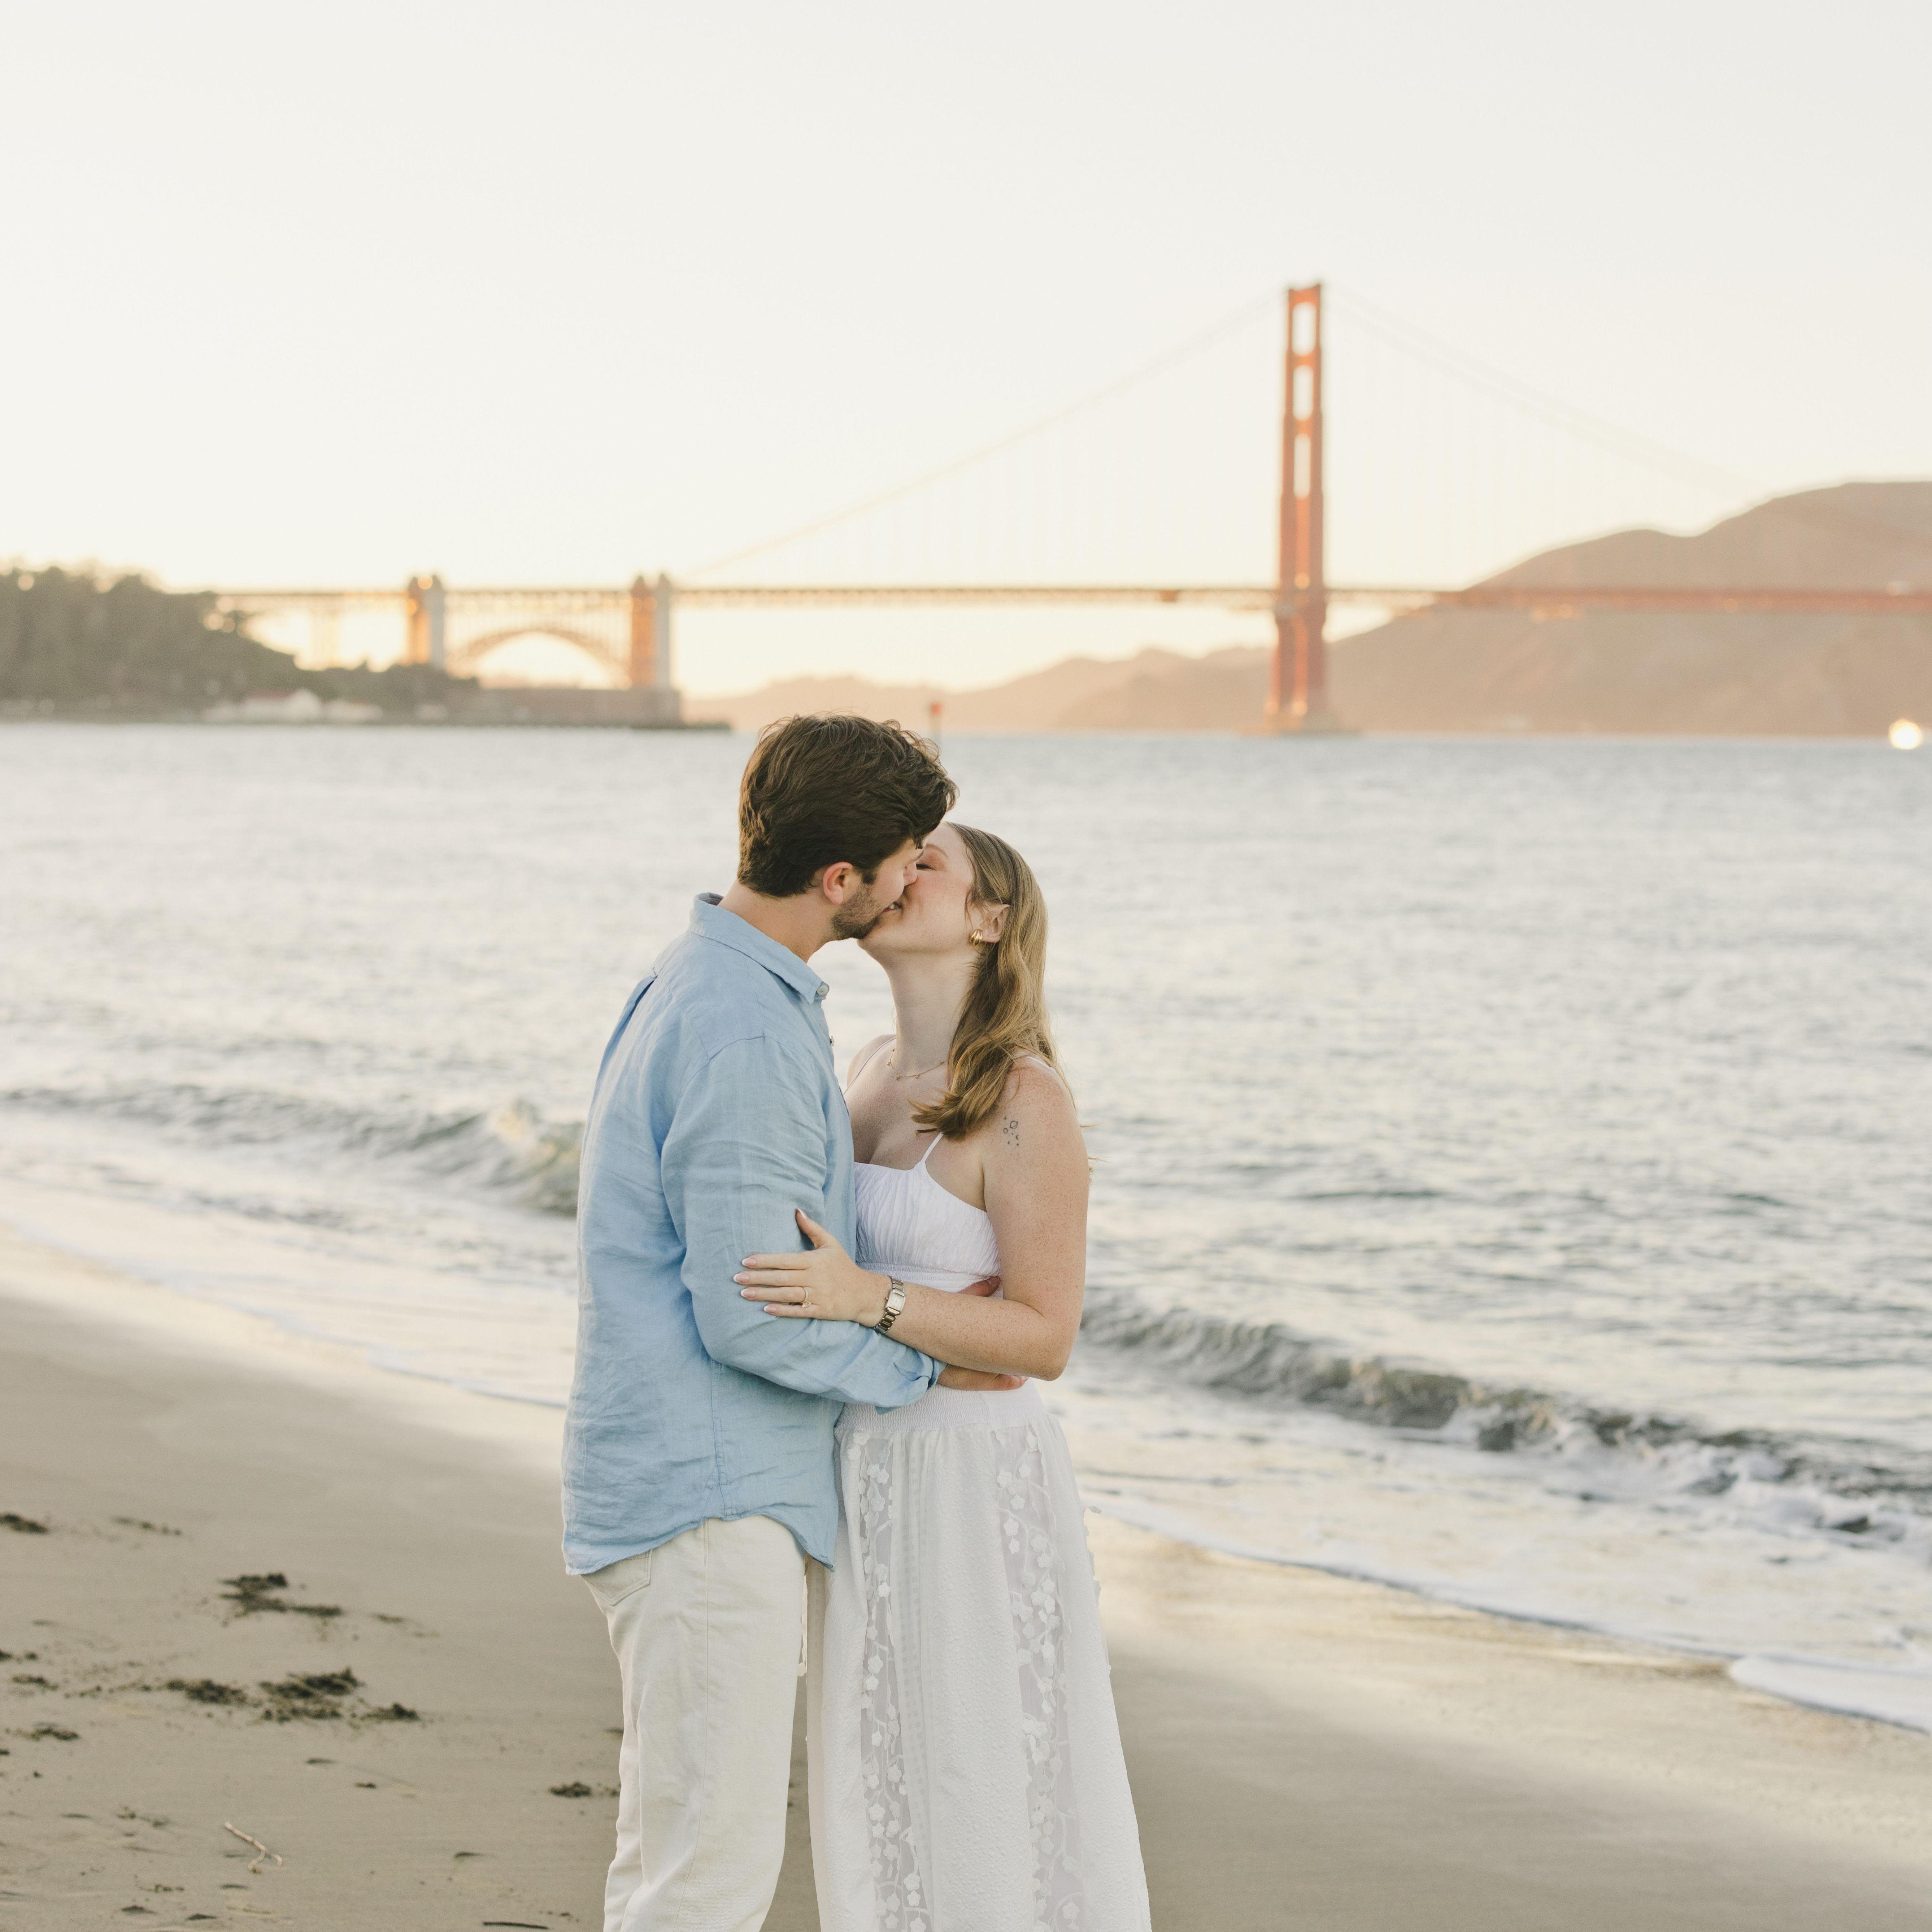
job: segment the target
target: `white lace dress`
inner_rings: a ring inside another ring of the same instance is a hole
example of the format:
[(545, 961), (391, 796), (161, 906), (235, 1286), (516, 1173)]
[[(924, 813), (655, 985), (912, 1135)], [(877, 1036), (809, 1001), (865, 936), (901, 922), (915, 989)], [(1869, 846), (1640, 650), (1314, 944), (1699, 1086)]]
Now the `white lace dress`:
[[(1149, 1906), (1080, 1503), (1065, 1440), (1031, 1384), (1006, 1394), (976, 1395), (939, 1388), (896, 1412), (848, 1406), (836, 1432), (842, 1508), (836, 1570), (812, 1566), (808, 1709), (812, 1835), (822, 1932), (1147, 1932)], [(953, 1292), (999, 1270), (990, 1219), (941, 1188), (922, 1162), (910, 1171), (860, 1165), (858, 1259), (866, 1267)]]

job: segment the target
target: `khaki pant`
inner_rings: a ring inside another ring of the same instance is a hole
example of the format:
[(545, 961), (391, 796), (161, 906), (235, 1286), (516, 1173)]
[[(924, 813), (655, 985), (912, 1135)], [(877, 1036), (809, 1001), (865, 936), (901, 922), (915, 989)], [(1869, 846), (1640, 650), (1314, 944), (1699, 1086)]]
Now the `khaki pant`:
[(585, 1579), (604, 1613), (621, 1672), (624, 1719), (616, 1854), (606, 1885), (604, 1932), (759, 1932), (771, 1904), (783, 1859), (793, 1722), (801, 1637), (802, 1557), (790, 1532), (767, 1517), (706, 1521), (653, 1550), (611, 1564)]

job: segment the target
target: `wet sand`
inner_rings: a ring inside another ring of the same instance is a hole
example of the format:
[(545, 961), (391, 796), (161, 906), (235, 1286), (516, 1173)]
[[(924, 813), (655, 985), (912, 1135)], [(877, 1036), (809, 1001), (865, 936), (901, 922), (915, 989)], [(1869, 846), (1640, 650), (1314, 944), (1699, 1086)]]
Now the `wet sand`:
[[(0, 1234), (0, 1932), (276, 1923), (328, 1932), (428, 1932), (490, 1925), (596, 1927), (614, 1808), (615, 1684), (599, 1616), (556, 1556), (556, 1414), (370, 1371), (346, 1351), (297, 1341)], [(1317, 1927), (1342, 1932), (1932, 1931), (1932, 1738), (1797, 1708), (1741, 1689), (1709, 1663), (1443, 1609), (1397, 1592), (1208, 1554), (1100, 1517), (1090, 1520), (1160, 1932)], [(800, 1790), (773, 1932), (816, 1926)]]

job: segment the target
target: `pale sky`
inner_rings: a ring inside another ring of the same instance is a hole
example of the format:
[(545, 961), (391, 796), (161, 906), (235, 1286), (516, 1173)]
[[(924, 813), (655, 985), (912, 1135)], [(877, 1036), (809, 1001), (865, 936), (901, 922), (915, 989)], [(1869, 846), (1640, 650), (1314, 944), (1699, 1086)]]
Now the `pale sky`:
[[(104, 4), (0, 0), (0, 171), (11, 217), (0, 305), (6, 407), (0, 557), (141, 568), (172, 586), (257, 584), (624, 583), (638, 569), (680, 573), (934, 467), (1084, 395), (1258, 298), (1247, 320), (1173, 371), (860, 530), (759, 560), (766, 576), (1268, 576), (1279, 329), (1269, 291), (1319, 277), (1338, 291), (1330, 332), (1333, 574), (1470, 576), (1534, 544), (1629, 520), (1688, 527), (1765, 492), (1860, 476), (1930, 476), (1932, 11), (1921, 4)], [(1251, 620), (1133, 610), (1091, 614), (686, 616), (679, 678), (701, 692), (812, 670), (978, 682), (1066, 654), (1258, 638)], [(1577, 407), (1731, 475), (1706, 480), (1549, 458), (1532, 434), (1350, 326), (1350, 297)]]

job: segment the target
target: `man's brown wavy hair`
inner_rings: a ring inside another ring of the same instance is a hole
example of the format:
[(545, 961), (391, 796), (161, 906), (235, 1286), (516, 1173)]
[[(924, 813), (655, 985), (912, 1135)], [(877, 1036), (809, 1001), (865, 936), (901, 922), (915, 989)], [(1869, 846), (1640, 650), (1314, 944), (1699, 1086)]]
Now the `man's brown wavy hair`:
[(767, 897), (789, 898), (806, 891), (823, 868), (842, 862), (854, 865), (869, 884), (884, 862), (909, 840), (922, 843), (951, 808), (957, 793), (931, 743), (898, 724), (841, 714), (797, 716), (770, 724), (761, 734), (744, 771), (740, 795), (740, 882)]

